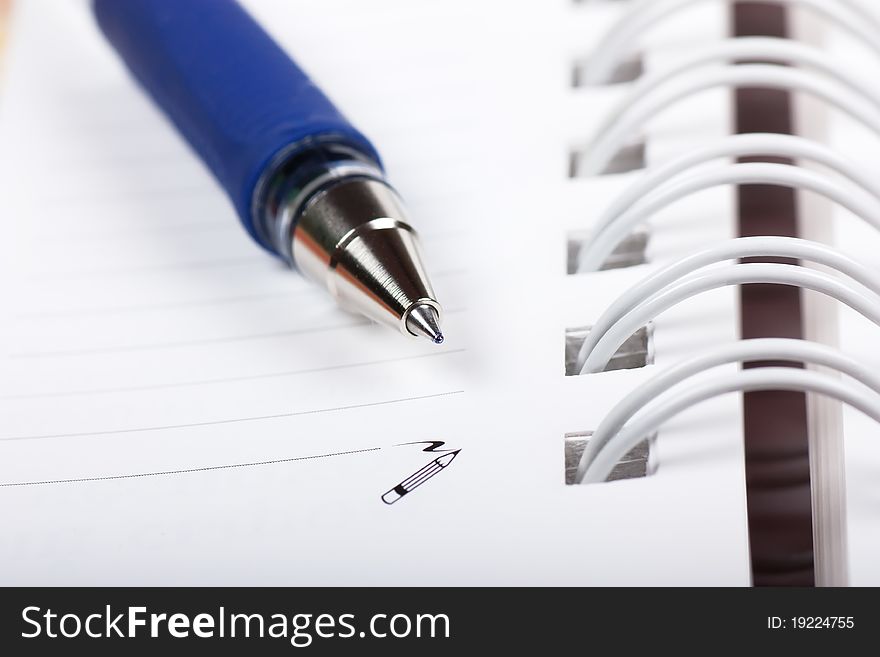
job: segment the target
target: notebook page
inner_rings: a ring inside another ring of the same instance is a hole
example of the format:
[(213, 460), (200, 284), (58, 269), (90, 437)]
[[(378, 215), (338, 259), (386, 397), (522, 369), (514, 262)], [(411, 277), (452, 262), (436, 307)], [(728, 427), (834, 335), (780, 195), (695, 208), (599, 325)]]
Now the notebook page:
[[(557, 233), (531, 230), (556, 170), (563, 129), (550, 125), (538, 134), (522, 128), (557, 109), (566, 91), (550, 71), (560, 71), (559, 30), (596, 34), (620, 11), (609, 6), (573, 25), (566, 3), (445, 3), (433, 6), (385, 0), (381, 12), (352, 1), (254, 2), (248, 5), (377, 144), (422, 233), (435, 285), (446, 307), (448, 342), (439, 349), (406, 340), (347, 315), (248, 241), (218, 187), (130, 81), (80, 5), (39, 2), (17, 3), (1, 121), (4, 353), (0, 383), (0, 514), (9, 531), (0, 540), (3, 583), (210, 584), (363, 584), (741, 582), (747, 577), (738, 507), (701, 504), (680, 480), (567, 490), (562, 481), (560, 344), (554, 317), (565, 298), (558, 286)], [(322, 35), (331, 29), (358, 57), (328, 48)], [(707, 536), (693, 525), (716, 510), (719, 533)], [(398, 500), (392, 491), (415, 476), (426, 482)], [(605, 408), (616, 398), (596, 389), (591, 406)], [(690, 532), (701, 539), (698, 559), (680, 545), (694, 545)], [(520, 48), (524, 33), (534, 39), (534, 50)], [(522, 266), (522, 253), (531, 253), (534, 272)]]

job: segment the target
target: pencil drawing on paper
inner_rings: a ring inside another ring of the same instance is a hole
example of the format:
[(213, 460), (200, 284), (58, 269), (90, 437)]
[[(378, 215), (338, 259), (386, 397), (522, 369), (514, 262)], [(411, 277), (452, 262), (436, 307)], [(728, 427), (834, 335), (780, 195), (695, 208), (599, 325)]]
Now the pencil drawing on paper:
[(395, 503), (449, 466), (461, 450), (460, 449), (450, 450), (439, 449), (446, 443), (442, 441), (422, 441), (424, 442), (406, 443), (404, 445), (428, 445), (421, 451), (433, 453), (443, 452), (437, 457), (382, 495), (381, 498), (384, 503), (390, 505)]

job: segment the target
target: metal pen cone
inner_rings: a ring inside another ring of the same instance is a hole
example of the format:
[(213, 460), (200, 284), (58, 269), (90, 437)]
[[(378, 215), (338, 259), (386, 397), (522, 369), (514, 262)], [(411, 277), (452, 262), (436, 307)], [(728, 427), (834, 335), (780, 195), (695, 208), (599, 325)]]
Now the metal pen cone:
[(444, 337), (439, 326), (439, 317), (437, 311), (432, 306), (425, 304), (419, 304), (409, 313), (406, 323), (406, 328), (414, 335), (427, 338), (435, 344), (442, 344), (444, 341)]
[(291, 248), (293, 259), (303, 273), (326, 287), (342, 307), (397, 330), (407, 336), (425, 337), (438, 345), (444, 340), (438, 322), (442, 311), (431, 285), (423, 262), (418, 238), (411, 226), (402, 219), (404, 213), (394, 192), (385, 183), (374, 180), (356, 179), (341, 181), (322, 191), (307, 205), (295, 227)]

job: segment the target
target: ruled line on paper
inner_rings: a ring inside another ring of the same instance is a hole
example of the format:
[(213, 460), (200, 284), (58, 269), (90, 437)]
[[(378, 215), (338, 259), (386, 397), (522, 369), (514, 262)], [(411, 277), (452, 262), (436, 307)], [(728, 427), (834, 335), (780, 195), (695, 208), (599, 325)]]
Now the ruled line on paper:
[[(166, 271), (178, 271), (208, 269), (231, 268), (247, 266), (269, 265), (285, 271), (290, 268), (279, 259), (268, 257), (259, 253), (255, 255), (231, 258), (172, 263), (131, 267), (114, 267), (103, 269), (99, 269), (68, 271), (54, 271), (46, 273), (33, 273), (28, 276), (29, 282), (38, 284), (53, 283), (60, 279), (68, 280), (75, 279), (104, 278), (108, 276), (150, 274), (159, 273)], [(460, 269), (435, 272), (434, 279), (451, 273), (461, 273)], [(300, 279), (303, 283), (306, 279)]]
[[(142, 207), (149, 204), (179, 203), (181, 199), (215, 201), (219, 198), (224, 198), (224, 194), (206, 183), (198, 188), (186, 188), (168, 189), (159, 193), (155, 190), (145, 191), (141, 194), (109, 195), (58, 195), (41, 199), (41, 208), (47, 216), (64, 211), (76, 210), (83, 208), (91, 210), (97, 208), (103, 211), (112, 211), (114, 207), (130, 208), (134, 202)], [(420, 206), (429, 206), (449, 202), (451, 192), (447, 189), (443, 192), (414, 194), (405, 192), (406, 185), (395, 187), (401, 189), (410, 209)], [(464, 181), (471, 184), (453, 190), (456, 200), (463, 205), (470, 198), (479, 195), (480, 189), (476, 182)], [(390, 172), (389, 177), (393, 179), (401, 178), (400, 174)]]
[[(199, 339), (161, 343), (130, 345), (111, 347), (100, 347), (81, 349), (11, 353), (8, 358), (21, 360), (41, 358), (86, 356), (90, 355), (160, 350), (219, 344), (225, 344), (246, 341), (280, 338), (324, 332), (350, 329), (374, 325), (369, 319), (357, 319), (341, 324), (330, 324), (257, 334)], [(443, 311), (446, 316), (466, 312), (467, 308), (454, 308)]]
[[(162, 303), (134, 304), (119, 306), (101, 306), (60, 310), (34, 310), (16, 314), (15, 320), (37, 320), (49, 318), (59, 318), (145, 312), (159, 310), (256, 302), (272, 299), (289, 298), (308, 295), (322, 296), (325, 294), (319, 287), (294, 279), (293, 288), (282, 292), (251, 294)], [(433, 273), (433, 279), (465, 275), (469, 271), (465, 269), (452, 269)]]
[(273, 262), (260, 254), (253, 256), (212, 260), (154, 265), (126, 268), (116, 268), (80, 271), (65, 271), (29, 275), (29, 281), (37, 283), (53, 283), (59, 279), (77, 279), (100, 278), (117, 275), (148, 274), (166, 271), (192, 270), (264, 265)]
[(108, 388), (9, 395), (0, 395), (0, 399), (8, 401), (30, 399), (72, 397), (77, 396), (110, 394), (214, 385), (274, 378), (280, 378), (347, 369), (361, 368), (421, 359), (434, 358), (456, 354), (465, 353), (466, 349), (456, 349), (388, 359), (369, 361), (270, 373), (178, 382)]
[[(92, 240), (104, 243), (113, 239), (138, 237), (143, 235), (156, 236), (166, 232), (171, 233), (214, 231), (236, 234), (236, 239), (246, 239), (240, 235), (243, 227), (235, 217), (217, 216), (219, 213), (213, 211), (204, 213), (214, 215), (213, 219), (203, 219), (196, 221), (182, 221), (174, 219), (165, 221), (154, 221), (142, 224), (133, 224), (126, 222), (120, 228), (119, 221), (91, 223), (84, 231), (80, 225), (74, 230), (65, 231), (55, 228), (33, 231), (32, 238), (42, 243), (65, 243), (69, 241), (84, 242)], [(467, 226), (439, 231), (418, 232), (422, 241), (431, 243), (461, 236), (468, 232)]]
[(46, 204), (72, 205), (81, 204), (88, 205), (114, 203), (123, 203), (130, 206), (135, 203), (139, 203), (145, 198), (153, 199), (160, 198), (179, 198), (184, 196), (213, 195), (220, 193), (216, 187), (212, 185), (210, 179), (204, 182), (196, 184), (169, 186), (165, 185), (152, 187), (144, 187), (127, 189), (117, 194), (108, 194), (105, 189), (99, 192), (54, 194), (47, 193), (44, 200)]
[(332, 407), (277, 414), (191, 423), (110, 430), (91, 432), (81, 432), (61, 434), (48, 434), (4, 437), (0, 438), (0, 442), (4, 442), (64, 438), (73, 438), (150, 432), (232, 424), (238, 423), (255, 422), (326, 413), (374, 407), (439, 398), (462, 394), (464, 390), (456, 390), (426, 395), (336, 407)]
[[(159, 310), (256, 302), (270, 299), (293, 298), (301, 296), (327, 296), (320, 287), (310, 284), (304, 280), (291, 279), (284, 282), (291, 287), (282, 292), (247, 294), (224, 297), (201, 298), (163, 303), (133, 304), (117, 306), (95, 306), (84, 308), (72, 308), (61, 310), (33, 310), (15, 314), (16, 320), (37, 320), (49, 318), (58, 318), (144, 312)], [(437, 272), (432, 277), (436, 280), (444, 278), (459, 276), (469, 273), (468, 269), (451, 269)]]
[(62, 171), (76, 169), (79, 173), (84, 171), (88, 173), (102, 171), (120, 166), (131, 167), (160, 168), (164, 169), (166, 165), (173, 164), (177, 165), (184, 161), (191, 167), (199, 166), (190, 153), (186, 151), (181, 152), (179, 146), (173, 151), (161, 151), (145, 153), (142, 149), (125, 149), (101, 160), (76, 158), (63, 160), (54, 158), (50, 165), (50, 172), (55, 170)]
[(365, 453), (380, 451), (381, 447), (373, 447), (325, 454), (251, 462), (162, 471), (93, 477), (30, 481), (20, 482), (6, 482), (0, 483), (0, 488), (39, 486), (58, 484), (66, 484), (143, 478), (178, 475), (233, 469), (264, 466), (301, 461), (313, 460)]
[[(161, 139), (169, 145), (179, 146), (173, 132), (151, 118), (153, 125), (146, 126), (142, 123), (146, 117), (142, 114), (121, 111), (104, 117), (99, 124), (91, 120), (69, 121), (63, 128), (75, 132), (83, 138), (97, 141), (103, 139), (127, 138), (129, 144), (135, 127), (140, 129), (143, 134), (137, 136), (137, 140), (143, 139), (143, 135)], [(460, 115), (449, 111), (437, 116), (429, 116), (422, 112), (412, 112), (401, 116), (399, 121), (395, 122), (402, 134), (408, 134), (414, 130), (432, 131), (436, 133), (440, 131), (458, 131), (461, 126), (472, 128), (474, 120), (472, 115), (462, 109)], [(111, 95), (116, 102), (120, 92), (117, 88)], [(368, 122), (369, 117), (361, 116), (361, 121)], [(96, 102), (92, 97), (89, 105), (94, 106)], [(68, 100), (71, 94), (67, 92), (65, 100)]]
[[(112, 212), (118, 207), (131, 208), (134, 203), (125, 196), (106, 196), (90, 198), (80, 196), (68, 198), (63, 195), (58, 195), (52, 198), (41, 198), (41, 208), (47, 216), (56, 215), (63, 211), (69, 215), (73, 210), (78, 214), (85, 210), (89, 211)], [(177, 195), (160, 195), (144, 196), (136, 201), (140, 209), (181, 203), (181, 198), (190, 201), (216, 203), (218, 198), (223, 199), (222, 193), (207, 186), (203, 189)]]
[(129, 239), (146, 235), (153, 236), (166, 232), (180, 233), (209, 232), (213, 231), (224, 232), (240, 232), (240, 227), (236, 221), (226, 221), (222, 219), (196, 221), (194, 222), (177, 222), (157, 223), (146, 226), (142, 225), (125, 227), (121, 229), (117, 226), (106, 228), (71, 231), (66, 232), (57, 230), (38, 232), (34, 235), (41, 243), (48, 244), (95, 242), (100, 242), (104, 243), (121, 238)]
[(341, 324), (327, 324), (303, 328), (247, 335), (185, 340), (164, 343), (129, 345), (114, 347), (101, 347), (81, 349), (13, 353), (8, 356), (12, 359), (27, 359), (86, 356), (104, 354), (112, 354), (182, 348), (207, 345), (227, 344), (248, 341), (289, 337), (324, 332), (352, 329), (371, 325), (372, 321), (365, 320), (354, 320)]
[[(80, 235), (102, 236), (145, 235), (155, 235), (178, 226), (182, 228), (212, 225), (241, 229), (241, 225), (225, 197), (217, 194), (189, 199), (168, 199), (169, 206), (140, 202), (137, 207), (119, 208), (86, 207), (76, 210), (66, 207), (61, 210), (39, 204), (39, 211), (48, 216), (38, 223), (27, 226), (29, 240), (36, 242), (48, 241), (57, 236), (60, 240), (66, 237), (75, 238)], [(47, 217), (63, 213), (63, 218), (52, 219)]]
[(68, 318), (144, 312), (150, 312), (158, 310), (178, 309), (244, 303), (258, 302), (268, 300), (286, 298), (292, 298), (309, 294), (317, 295), (322, 292), (317, 286), (311, 286), (307, 288), (288, 290), (283, 292), (243, 295), (174, 302), (137, 305), (94, 307), (60, 310), (56, 311), (48, 310), (32, 311), (24, 313), (19, 313), (14, 317), (18, 320), (40, 320), (50, 318)]
[[(44, 199), (47, 204), (79, 204), (90, 205), (94, 203), (125, 203), (129, 205), (145, 199), (151, 199), (159, 197), (171, 197), (194, 196), (211, 192), (217, 194), (212, 178), (205, 178), (198, 182), (182, 184), (179, 183), (134, 187), (109, 193), (106, 189), (91, 189), (90, 187), (74, 192), (67, 190), (62, 193), (47, 192)], [(399, 166), (412, 166), (411, 162), (397, 164)], [(424, 168), (424, 163), (420, 163), (420, 168)], [(198, 172), (203, 176), (204, 172)]]

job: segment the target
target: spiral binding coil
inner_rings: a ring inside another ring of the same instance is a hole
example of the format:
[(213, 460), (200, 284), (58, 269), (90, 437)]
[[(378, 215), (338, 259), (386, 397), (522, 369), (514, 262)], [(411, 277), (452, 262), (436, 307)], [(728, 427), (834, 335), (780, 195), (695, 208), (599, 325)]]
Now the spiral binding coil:
[[(796, 339), (760, 338), (717, 347), (676, 364), (635, 389), (609, 412), (586, 444), (573, 477), (576, 484), (604, 482), (620, 459), (675, 415), (704, 400), (726, 393), (759, 390), (791, 390), (816, 393), (840, 400), (880, 422), (880, 377), (854, 358), (825, 345)], [(808, 139), (791, 135), (755, 133), (730, 136), (701, 146), (647, 170), (606, 207), (574, 258), (576, 276), (599, 270), (632, 231), (662, 209), (701, 190), (722, 185), (767, 184), (812, 191), (847, 209), (880, 231), (880, 185), (843, 154)], [(665, 267), (630, 288), (608, 306), (581, 343), (572, 369), (581, 375), (602, 372), (621, 344), (658, 314), (699, 293), (722, 286), (770, 283), (815, 290), (847, 305), (880, 327), (880, 273), (827, 245), (803, 239), (767, 236), (742, 238), (708, 246)], [(782, 38), (752, 37), (726, 40), (699, 50), (672, 69), (646, 74), (633, 81), (627, 95), (602, 124), (573, 167), (577, 176), (594, 176), (609, 172), (608, 166), (649, 118), (704, 89), (752, 87), (802, 91), (819, 98), (880, 135), (880, 96), (857, 82), (847, 71), (815, 47)], [(708, 0), (634, 0), (587, 60), (579, 62), (578, 85), (603, 85), (621, 78), (618, 71), (632, 61), (630, 47), (648, 29), (685, 8)], [(770, 4), (805, 7), (867, 46), (880, 58), (880, 21), (850, 0), (764, 0)], [(763, 367), (707, 376), (705, 372), (720, 365), (758, 361), (784, 361), (824, 366), (849, 378), (805, 369)], [(790, 164), (728, 162), (740, 157), (806, 160), (823, 166), (822, 173)], [(791, 264), (752, 262), (741, 264), (740, 258), (789, 258), (824, 265), (831, 273)], [(728, 160), (713, 169), (701, 166), (717, 160)]]

